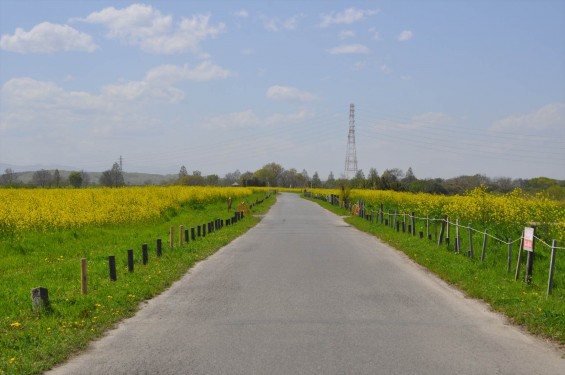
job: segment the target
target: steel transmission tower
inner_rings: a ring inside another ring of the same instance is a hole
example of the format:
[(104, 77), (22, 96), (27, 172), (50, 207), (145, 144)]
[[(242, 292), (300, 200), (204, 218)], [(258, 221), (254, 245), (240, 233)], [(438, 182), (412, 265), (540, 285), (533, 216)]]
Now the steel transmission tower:
[(355, 122), (354, 115), (355, 108), (354, 104), (350, 104), (349, 127), (348, 140), (346, 153), (345, 166), (344, 174), (346, 179), (353, 177), (357, 174), (357, 159), (355, 141)]

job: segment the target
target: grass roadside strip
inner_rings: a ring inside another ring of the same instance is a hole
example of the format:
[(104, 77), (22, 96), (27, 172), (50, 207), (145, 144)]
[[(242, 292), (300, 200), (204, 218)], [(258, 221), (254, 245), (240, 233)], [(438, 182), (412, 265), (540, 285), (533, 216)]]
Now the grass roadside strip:
[(489, 304), (493, 310), (502, 313), (508, 317), (511, 322), (524, 327), (530, 332), (550, 340), (565, 350), (565, 301), (562, 290), (549, 298), (545, 296), (545, 285), (540, 285), (536, 283), (529, 285), (520, 280), (516, 281), (501, 267), (493, 268), (481, 263), (479, 258), (470, 259), (464, 255), (445, 250), (444, 246), (438, 247), (434, 241), (428, 241), (403, 233), (385, 225), (372, 223), (360, 217), (351, 216), (349, 211), (315, 199), (305, 198), (336, 214), (349, 216), (344, 220), (358, 229), (376, 236), (386, 243), (403, 252), (415, 262), (427, 268), (445, 281), (457, 287), (470, 297), (480, 299)]
[[(87, 346), (90, 341), (101, 336), (123, 319), (134, 315), (142, 302), (161, 293), (182, 276), (197, 262), (206, 258), (244, 233), (261, 220), (253, 215), (264, 214), (277, 199), (273, 195), (261, 204), (253, 207), (243, 220), (180, 246), (178, 244), (178, 225), (184, 225), (186, 229), (207, 223), (217, 218), (225, 219), (233, 215), (233, 210), (228, 214), (225, 201), (206, 204), (188, 205), (169, 211), (159, 219), (148, 222), (122, 226), (90, 227), (78, 230), (63, 230), (50, 233), (35, 233), (26, 235), (16, 243), (0, 242), (3, 257), (0, 261), (0, 283), (5, 286), (0, 293), (0, 374), (37, 374), (51, 368)], [(51, 311), (44, 313), (32, 312), (30, 289), (40, 285), (48, 289)], [(84, 256), (87, 260), (89, 293), (81, 296), (80, 261)], [(109, 281), (108, 255), (116, 256), (117, 282)], [(134, 249), (134, 272), (128, 272), (127, 249)], [(146, 242), (149, 248), (149, 261), (147, 265), (142, 264), (141, 247)], [(168, 242), (170, 225), (177, 231), (175, 247), (170, 248)], [(162, 257), (156, 257), (156, 238), (162, 238)], [(264, 191), (245, 198), (249, 203), (265, 197)]]

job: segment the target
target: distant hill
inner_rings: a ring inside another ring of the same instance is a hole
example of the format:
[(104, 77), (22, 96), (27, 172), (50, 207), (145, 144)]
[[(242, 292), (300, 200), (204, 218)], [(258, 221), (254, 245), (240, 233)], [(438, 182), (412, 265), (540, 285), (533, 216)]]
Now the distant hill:
[[(162, 175), (160, 174), (140, 173), (136, 172), (124, 172), (124, 178), (126, 185), (159, 185), (174, 181), (179, 177), (173, 174)], [(18, 181), (25, 184), (31, 183), (33, 175), (36, 170), (20, 172), (14, 173), (18, 176)], [(97, 185), (102, 172), (86, 172), (90, 178), (90, 185)], [(68, 184), (68, 177), (72, 171), (58, 169), (64, 186)], [(48, 169), (53, 176), (55, 170), (53, 169)]]

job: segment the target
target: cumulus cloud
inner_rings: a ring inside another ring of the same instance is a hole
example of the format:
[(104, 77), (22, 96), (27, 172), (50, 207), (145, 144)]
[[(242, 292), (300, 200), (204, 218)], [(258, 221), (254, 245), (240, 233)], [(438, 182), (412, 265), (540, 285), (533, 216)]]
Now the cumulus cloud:
[(178, 102), (184, 98), (184, 92), (175, 86), (178, 82), (187, 80), (192, 81), (207, 81), (227, 78), (233, 75), (231, 72), (216, 65), (208, 61), (206, 61), (191, 69), (187, 64), (180, 66), (167, 64), (156, 67), (147, 72), (143, 81), (133, 81), (122, 84), (110, 85), (104, 86), (103, 91), (105, 94), (115, 98), (120, 98), (126, 100), (133, 100), (138, 98), (147, 97), (157, 98), (173, 102)]
[(402, 42), (411, 40), (413, 37), (413, 32), (409, 30), (404, 30), (399, 34), (397, 39)]
[(344, 45), (338, 46), (328, 50), (329, 54), (366, 54), (370, 52), (370, 50), (365, 46), (361, 44), (352, 44), (348, 45)]
[(210, 25), (210, 15), (195, 15), (190, 18), (182, 18), (176, 27), (173, 27), (173, 17), (169, 15), (164, 15), (158, 10), (149, 5), (133, 4), (126, 8), (118, 9), (111, 7), (106, 8), (99, 12), (94, 12), (80, 21), (103, 25), (107, 30), (107, 38), (119, 38), (124, 43), (137, 46), (147, 52), (161, 54), (169, 54), (191, 52), (206, 57), (206, 55), (200, 53), (200, 45), (204, 40), (215, 37), (225, 31), (225, 24)]
[(245, 18), (249, 17), (249, 14), (247, 10), (243, 9), (240, 10), (234, 13), (235, 17), (241, 18)]
[(275, 113), (264, 117), (257, 115), (253, 110), (247, 110), (239, 112), (235, 112), (212, 117), (209, 118), (203, 121), (202, 127), (212, 129), (235, 129), (250, 128), (264, 126), (271, 126), (295, 124), (313, 117), (314, 113), (311, 111), (303, 109), (295, 112), (285, 113)]
[(349, 38), (355, 37), (355, 32), (351, 30), (344, 30), (339, 33), (339, 39), (342, 40)]
[(18, 27), (13, 35), (3, 35), (0, 39), (0, 49), (13, 52), (24, 53), (53, 53), (59, 51), (77, 51), (94, 52), (97, 48), (90, 35), (80, 32), (72, 27), (65, 25), (55, 24), (47, 22), (43, 22), (35, 26), (28, 32)]
[(321, 19), (322, 19), (319, 25), (320, 27), (325, 28), (329, 27), (333, 25), (342, 24), (351, 24), (359, 21), (364, 19), (369, 16), (376, 15), (379, 11), (375, 9), (362, 10), (353, 8), (349, 8), (341, 12), (332, 12), (328, 14), (324, 14), (320, 15)]
[(304, 91), (298, 89), (293, 87), (287, 86), (274, 85), (267, 90), (266, 95), (269, 98), (277, 100), (293, 101), (304, 102), (315, 100), (317, 98), (314, 94)]
[(276, 32), (283, 30), (287, 30), (287, 31), (296, 29), (298, 25), (298, 21), (302, 16), (302, 14), (298, 14), (281, 21), (279, 18), (265, 16), (263, 15), (260, 17), (263, 23), (264, 28), (269, 31)]
[(508, 131), (531, 130), (560, 129), (564, 129), (565, 119), (565, 103), (553, 103), (544, 106), (530, 113), (518, 115), (513, 115), (494, 122), (490, 130), (496, 131), (501, 130)]

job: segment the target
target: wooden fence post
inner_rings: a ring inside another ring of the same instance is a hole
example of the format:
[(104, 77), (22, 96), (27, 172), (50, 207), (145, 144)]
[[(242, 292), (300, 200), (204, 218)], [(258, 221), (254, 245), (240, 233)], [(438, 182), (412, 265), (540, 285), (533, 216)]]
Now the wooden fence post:
[(446, 236), (445, 240), (447, 248), (449, 249), (450, 237), (450, 223), (449, 218), (446, 214), (445, 216), (446, 220)]
[(454, 247), (455, 247), (455, 252), (458, 253), (460, 252), (460, 244), (459, 227), (459, 221), (457, 218), (455, 223), (456, 229), (456, 235)]
[(445, 220), (446, 217), (445, 214), (441, 222), (440, 232), (437, 244), (439, 246), (442, 244), (444, 235), (445, 227)]
[(142, 261), (143, 265), (147, 265), (148, 261), (148, 246), (145, 242), (143, 245), (142, 243)]
[(110, 280), (113, 281), (117, 281), (116, 267), (115, 260), (115, 256), (109, 256), (108, 261), (109, 259), (109, 266)]
[(481, 262), (484, 262), (486, 254), (486, 247), (488, 235), (488, 231), (489, 230), (485, 229), (483, 240), (483, 243), (481, 257)]
[(179, 225), (179, 247), (182, 247), (183, 245), (183, 237), (184, 227), (183, 225)]
[(161, 239), (157, 239), (156, 244), (157, 242), (156, 248), (156, 252), (158, 257), (160, 257), (162, 254), (162, 241)]
[(85, 295), (88, 293), (87, 272), (87, 262), (86, 258), (82, 258), (81, 261), (81, 294)]
[(196, 237), (195, 232), (195, 228), (193, 227), (191, 227), (191, 240), (194, 241), (195, 241)]
[(508, 244), (508, 248), (507, 265), (507, 273), (510, 273), (511, 271), (512, 252), (512, 242), (511, 238), (508, 238), (507, 240)]
[(474, 257), (473, 244), (472, 232), (471, 223), (468, 223), (469, 242), (469, 247), (468, 256), (472, 258)]
[(174, 246), (174, 228), (171, 224), (170, 229), (170, 248), (173, 248)]
[(132, 249), (128, 249), (127, 251), (128, 269), (129, 272), (133, 272), (134, 270), (134, 254)]
[(520, 239), (520, 243), (519, 247), (517, 263), (515, 275), (515, 280), (516, 282), (519, 276), (521, 264), (521, 259), (523, 248), (523, 235), (522, 233), (522, 238)]
[(414, 236), (416, 235), (415, 220), (415, 214), (413, 211), (411, 214), (411, 220), (412, 230), (411, 234)]
[(550, 264), (548, 280), (547, 295), (546, 295), (548, 298), (552, 291), (552, 285), (554, 272), (555, 264), (556, 250), (557, 244), (556, 240), (553, 240), (552, 243), (551, 257)]
[(33, 311), (36, 312), (46, 311), (50, 310), (50, 306), (48, 294), (48, 289), (43, 287), (38, 287), (31, 290), (31, 295)]

